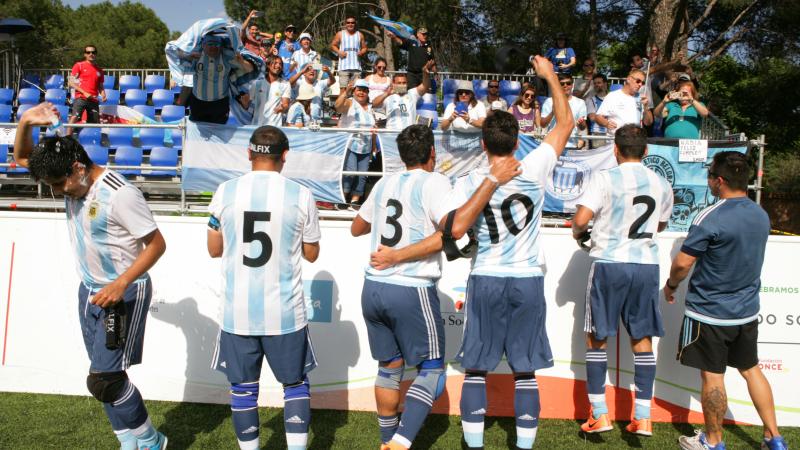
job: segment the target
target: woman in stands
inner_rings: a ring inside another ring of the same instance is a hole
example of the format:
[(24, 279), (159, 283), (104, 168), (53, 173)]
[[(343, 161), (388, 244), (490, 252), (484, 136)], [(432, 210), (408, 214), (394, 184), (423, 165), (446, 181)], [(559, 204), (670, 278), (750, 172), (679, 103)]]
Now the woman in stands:
[[(374, 99), (386, 92), (391, 87), (392, 83), (390, 77), (386, 75), (387, 63), (383, 57), (378, 57), (373, 64), (374, 73), (369, 75), (365, 78), (369, 86), (369, 102), (373, 103)], [(375, 116), (378, 121), (387, 119), (383, 107), (374, 109)]]
[[(369, 130), (376, 126), (369, 97), (369, 84), (365, 79), (354, 81), (350, 81), (345, 89), (342, 89), (335, 103), (335, 108), (340, 117), (338, 125), (341, 128), (362, 128), (366, 131), (359, 133), (353, 133), (349, 141), (344, 167), (344, 171), (353, 171), (364, 172), (368, 170), (374, 142), (373, 135)], [(343, 177), (342, 187), (346, 198), (350, 196), (349, 203), (353, 205), (360, 205), (366, 184), (366, 176), (347, 176)]]
[(287, 118), (287, 126), (306, 127), (312, 123), (311, 110), (311, 106), (312, 100), (315, 96), (314, 86), (308, 84), (302, 84), (299, 88), (296, 100), (291, 106), (288, 111)]
[(472, 82), (465, 80), (459, 80), (453, 102), (446, 106), (441, 124), (441, 130), (447, 130), (451, 128), (458, 131), (467, 132), (480, 132), (484, 120), (487, 115), (487, 111), (483, 103), (477, 101), (473, 88)]
[(682, 81), (674, 92), (670, 92), (653, 110), (654, 117), (660, 115), (663, 119), (664, 137), (680, 139), (699, 139), (703, 118), (708, 116), (709, 112), (705, 105), (697, 100), (697, 91), (692, 81)]
[(520, 130), (519, 131), (523, 133), (533, 133), (540, 124), (540, 106), (536, 97), (535, 87), (532, 85), (525, 85), (519, 96), (508, 110), (518, 121)]
[(567, 46), (567, 37), (565, 33), (558, 33), (556, 37), (556, 47), (552, 47), (548, 49), (545, 56), (553, 63), (555, 73), (562, 73), (571, 74), (573, 68), (576, 64), (576, 55), (573, 49)]

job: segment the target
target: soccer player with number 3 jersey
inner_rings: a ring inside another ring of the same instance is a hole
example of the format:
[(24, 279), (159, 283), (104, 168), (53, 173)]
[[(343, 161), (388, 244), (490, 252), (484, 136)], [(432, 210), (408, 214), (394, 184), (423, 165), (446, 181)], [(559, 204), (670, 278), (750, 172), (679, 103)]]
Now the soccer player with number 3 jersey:
[[(590, 270), (586, 296), (585, 325), (587, 336), (586, 366), (588, 395), (591, 406), (590, 418), (580, 428), (589, 434), (612, 430), (605, 398), (607, 359), (606, 347), (608, 337), (617, 336), (620, 317), (631, 339), (631, 347), (634, 354), (634, 377), (636, 396), (633, 421), (626, 428), (628, 432), (646, 436), (652, 436), (650, 410), (657, 363), (652, 350), (652, 337), (664, 334), (658, 303), (659, 285), (658, 247), (655, 238), (657, 233), (665, 228), (672, 212), (673, 194), (668, 182), (640, 162), (647, 152), (647, 136), (644, 128), (628, 123), (615, 132), (614, 150), (619, 166), (595, 174), (581, 200), (573, 221), (573, 235), (581, 244), (591, 236), (591, 255), (594, 260)], [(595, 222), (590, 234), (588, 227), (593, 218)]]
[(225, 373), (231, 385), (231, 407), (234, 426), (240, 449), (259, 449), (259, 421), (257, 405), (261, 367), (265, 356), (277, 380), (284, 385), (284, 418), (288, 450), (304, 450), (307, 445), (310, 416), (310, 394), (307, 374), (317, 366), (308, 329), (308, 318), (301, 277), (301, 257), (313, 263), (318, 257), (320, 232), (317, 209), (311, 192), (306, 188), (280, 175), (289, 147), (288, 139), (280, 129), (264, 125), (253, 132), (248, 149), (252, 172), (220, 184), (209, 207), (211, 215), (207, 237), (209, 255), (222, 258), (223, 277), (220, 337), (214, 359), (214, 368)]

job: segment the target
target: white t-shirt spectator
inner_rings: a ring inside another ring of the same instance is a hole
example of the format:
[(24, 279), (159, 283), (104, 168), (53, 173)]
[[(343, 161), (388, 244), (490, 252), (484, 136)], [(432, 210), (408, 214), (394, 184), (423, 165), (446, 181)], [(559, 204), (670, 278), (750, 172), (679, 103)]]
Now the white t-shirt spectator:
[[(479, 101), (473, 106), (468, 106), (468, 114), (470, 121), (485, 118), (487, 114), (485, 106)], [(453, 129), (461, 131), (476, 132), (481, 130), (480, 128), (470, 125), (462, 117), (457, 117), (452, 123), (450, 129)], [(449, 103), (445, 109), (443, 116), (445, 118), (450, 118), (454, 112), (456, 107), (455, 103)]]
[[(587, 114), (585, 101), (575, 96), (570, 96), (568, 102), (572, 112), (573, 118), (576, 123), (579, 118), (586, 118)], [(541, 116), (547, 116), (553, 113), (553, 101), (551, 97), (548, 97), (542, 105), (541, 112)], [(568, 146), (577, 148), (578, 142), (577, 138), (570, 138), (568, 142)], [(547, 130), (550, 131), (555, 127), (556, 123), (555, 117), (550, 121)], [(574, 137), (578, 135), (579, 131), (576, 125), (573, 129), (571, 135)]]
[(404, 95), (393, 94), (386, 98), (383, 103), (383, 108), (387, 117), (386, 129), (395, 130), (401, 130), (416, 123), (417, 113), (416, 106), (419, 98), (419, 94), (416, 88), (412, 88)]
[[(639, 103), (635, 97), (627, 94), (621, 89), (609, 93), (607, 96), (606, 96), (596, 114), (604, 117), (615, 122), (617, 128), (627, 124), (631, 124), (641, 125), (641, 113), (639, 107)], [(610, 136), (613, 136), (616, 130), (609, 127), (607, 131)]]
[(278, 126), (282, 126), (285, 117), (285, 113), (275, 113), (274, 110), (281, 102), (283, 98), (291, 99), (291, 91), (289, 83), (283, 80), (275, 81), (271, 83), (264, 79), (260, 79), (251, 86), (250, 93), (250, 97), (254, 103), (254, 112), (252, 124), (260, 126), (267, 125)]

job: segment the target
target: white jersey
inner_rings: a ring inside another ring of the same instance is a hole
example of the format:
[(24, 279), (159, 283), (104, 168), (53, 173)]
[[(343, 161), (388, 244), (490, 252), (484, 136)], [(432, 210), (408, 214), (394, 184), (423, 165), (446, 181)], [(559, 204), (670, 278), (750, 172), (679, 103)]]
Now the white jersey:
[(308, 126), (311, 122), (311, 116), (307, 114), (303, 106), (300, 102), (294, 102), (290, 107), (287, 114), (287, 119), (286, 121), (287, 125), (295, 125)]
[(301, 77), (291, 89), (291, 99), (296, 100), (301, 85), (311, 85), (314, 91), (314, 96), (311, 101), (311, 118), (317, 121), (321, 121), (323, 117), (323, 98), (329, 87), (327, 79), (316, 80), (313, 84), (307, 82), (305, 77)]
[(229, 74), (234, 65), (232, 59), (228, 57), (221, 51), (217, 58), (212, 58), (203, 52), (201, 56), (194, 64), (194, 78), (192, 91), (194, 96), (198, 99), (204, 101), (212, 101), (224, 98), (229, 95)]
[(318, 55), (316, 51), (311, 50), (307, 53), (301, 48), (293, 53), (290, 60), (296, 64), (295, 71), (301, 71), (307, 64), (311, 64), (318, 59)]
[(658, 249), (656, 239), (659, 223), (668, 221), (672, 212), (673, 202), (673, 191), (667, 181), (642, 164), (625, 162), (616, 167), (595, 173), (579, 203), (594, 212), (594, 223), (591, 234), (592, 240), (591, 256), (602, 260), (642, 264), (658, 264)]
[(365, 133), (353, 133), (348, 143), (348, 150), (357, 154), (366, 154), (371, 152), (372, 148), (372, 135), (368, 130), (375, 126), (375, 120), (372, 111), (371, 103), (364, 107), (351, 98), (351, 105), (346, 114), (342, 115), (339, 120), (338, 127), (343, 128), (365, 128)]
[[(547, 180), (551, 175), (557, 160), (554, 149), (548, 143), (542, 143), (538, 148), (529, 154), (521, 161), (522, 173), (495, 191), (489, 203), (473, 226), (478, 242), (478, 251), (472, 262), (471, 274), (504, 277), (542, 276), (539, 240), (541, 216)], [(471, 195), (475, 192), (489, 172), (489, 168), (479, 168), (456, 181), (448, 206), (453, 209), (465, 203)]]
[(291, 91), (289, 83), (283, 80), (278, 80), (271, 83), (264, 78), (252, 83), (249, 94), (254, 106), (253, 120), (252, 124), (257, 126), (270, 125), (278, 127), (282, 126), (285, 117), (285, 113), (275, 113), (274, 110), (281, 102), (283, 98), (291, 99)]
[(385, 99), (383, 105), (387, 118), (386, 129), (393, 130), (402, 130), (411, 125), (415, 125), (417, 118), (417, 103), (420, 97), (416, 88), (412, 88), (404, 95), (393, 94)]
[[(570, 147), (577, 147), (578, 143), (578, 139), (577, 138), (579, 130), (577, 126), (578, 118), (587, 118), (587, 113), (585, 101), (577, 97), (571, 95), (569, 98), (568, 103), (572, 113), (573, 119), (576, 123), (576, 125), (573, 129), (567, 145)], [(542, 105), (541, 110), (541, 116), (543, 117), (553, 114), (553, 101), (552, 97), (548, 97)], [(549, 123), (547, 128), (547, 132), (555, 128), (556, 124), (556, 118), (554, 116)]]
[[(376, 251), (379, 245), (395, 248), (401, 248), (415, 243), (436, 232), (438, 223), (449, 213), (447, 195), (451, 188), (449, 180), (443, 175), (419, 169), (385, 176), (373, 187), (370, 195), (360, 209), (359, 216), (371, 225), (371, 251)], [(385, 270), (377, 270), (368, 265), (365, 270), (367, 278), (375, 280), (410, 286), (429, 286), (441, 276), (441, 254), (437, 253), (424, 259), (399, 264)]]
[(145, 247), (142, 239), (158, 228), (140, 190), (127, 181), (122, 175), (106, 169), (101, 176), (95, 180), (84, 198), (78, 199), (65, 197), (65, 207), (70, 238), (76, 256), (78, 273), (83, 283), (89, 288), (98, 289), (115, 280), (130, 267)]
[(344, 58), (339, 58), (338, 70), (361, 70), (361, 65), (357, 54), (361, 48), (361, 33), (358, 31), (350, 35), (346, 30), (342, 30), (340, 35), (339, 50), (347, 54)]
[[(624, 125), (629, 124), (641, 125), (641, 105), (636, 97), (627, 94), (621, 89), (608, 93), (596, 113), (597, 114), (615, 122), (618, 129)], [(608, 129), (609, 136), (613, 136), (617, 129)]]
[(221, 318), (221, 330), (238, 335), (281, 335), (298, 331), (307, 325), (307, 313), (301, 276), (302, 244), (318, 242), (321, 238), (317, 210), (311, 191), (273, 171), (254, 171), (220, 184), (208, 208), (212, 216), (209, 224), (217, 226), (223, 237), (222, 267), (223, 271)]

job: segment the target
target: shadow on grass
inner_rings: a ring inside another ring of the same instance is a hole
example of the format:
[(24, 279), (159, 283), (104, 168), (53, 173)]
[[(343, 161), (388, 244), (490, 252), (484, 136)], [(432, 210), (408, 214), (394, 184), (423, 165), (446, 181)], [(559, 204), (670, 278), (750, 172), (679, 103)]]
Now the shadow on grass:
[(724, 425), (724, 432), (733, 434), (734, 435), (744, 442), (747, 443), (750, 448), (760, 448), (761, 442), (753, 438), (745, 429), (738, 425)]
[(345, 428), (348, 422), (349, 413), (347, 411), (333, 410), (312, 410), (312, 414), (311, 429), (313, 433), (313, 437), (310, 442), (309, 448), (329, 449), (333, 447), (336, 437), (336, 432)]
[(435, 444), (439, 437), (445, 434), (450, 426), (450, 419), (448, 415), (442, 414), (430, 414), (426, 419), (423, 428), (423, 432), (418, 434), (414, 441), (414, 448), (426, 449), (427, 448), (435, 448), (434, 444)]
[(230, 416), (230, 408), (226, 405), (212, 405), (181, 402), (164, 414), (164, 422), (158, 429), (169, 437), (170, 448), (190, 448), (199, 434), (213, 434), (220, 424)]

